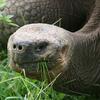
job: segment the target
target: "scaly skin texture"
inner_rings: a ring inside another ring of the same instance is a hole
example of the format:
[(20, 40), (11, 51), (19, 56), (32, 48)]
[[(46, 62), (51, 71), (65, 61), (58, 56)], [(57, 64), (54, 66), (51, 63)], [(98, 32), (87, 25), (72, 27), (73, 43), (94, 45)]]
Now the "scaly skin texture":
[(47, 24), (32, 24), (26, 25), (17, 30), (9, 39), (8, 44), (8, 49), (10, 61), (10, 65), (12, 66), (15, 71), (21, 72), (23, 68), (24, 69), (26, 73), (27, 76), (32, 78), (35, 79), (41, 79), (40, 74), (41, 76), (41, 72), (37, 71), (36, 72), (38, 62), (46, 61), (48, 66), (49, 74), (52, 80), (48, 79), (51, 81), (58, 76), (53, 86), (55, 90), (65, 93), (76, 94), (85, 94), (83, 95), (95, 94), (100, 96), (100, 0), (96, 0), (95, 2), (95, 6), (88, 21), (84, 27), (78, 31), (74, 32), (70, 32), (59, 27)]
[[(60, 19), (61, 17), (61, 26), (66, 29), (73, 32), (79, 30), (87, 21), (91, 13), (95, 3), (95, 0), (75, 0), (77, 1), (73, 0), (5, 0), (7, 1), (6, 5), (7, 3), (6, 7), (3, 8), (5, 9), (2, 9), (4, 15), (14, 15), (13, 19), (12, 17), (13, 22), (14, 22), (20, 26), (25, 25), (23, 24), (34, 23), (40, 23), (40, 22), (52, 24), (56, 21)], [(5, 45), (7, 42), (9, 35), (13, 33), (17, 28), (10, 26), (2, 24), (0, 26), (0, 42), (1, 42)]]

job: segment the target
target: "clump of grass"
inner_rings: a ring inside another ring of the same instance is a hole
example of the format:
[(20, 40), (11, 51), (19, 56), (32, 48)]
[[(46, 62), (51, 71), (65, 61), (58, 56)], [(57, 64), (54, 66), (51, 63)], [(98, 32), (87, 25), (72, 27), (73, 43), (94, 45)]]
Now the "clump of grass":
[[(0, 100), (58, 100), (58, 95), (59, 97), (59, 98), (63, 98), (63, 94), (60, 94), (55, 91), (50, 87), (51, 85), (46, 83), (46, 81), (41, 82), (36, 80), (29, 79), (26, 77), (21, 76), (20, 74), (13, 71), (8, 66), (8, 59), (5, 59), (5, 61), (4, 59), (0, 65)], [(63, 99), (59, 99), (61, 100)]]
[[(16, 26), (14, 27), (19, 27), (17, 24), (13, 23), (14, 22), (10, 19), (14, 16), (12, 15), (4, 15), (1, 10), (0, 15), (0, 24), (7, 25)], [(3, 9), (4, 8), (6, 4), (6, 0), (0, 0), (0, 9)]]

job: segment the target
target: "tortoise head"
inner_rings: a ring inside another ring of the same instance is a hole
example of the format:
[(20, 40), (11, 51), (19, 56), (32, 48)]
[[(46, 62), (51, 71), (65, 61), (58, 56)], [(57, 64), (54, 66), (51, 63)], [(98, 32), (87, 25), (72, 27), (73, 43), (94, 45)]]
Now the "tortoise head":
[(26, 25), (17, 30), (9, 39), (8, 44), (8, 51), (10, 62), (10, 66), (17, 71), (20, 72), (24, 69), (26, 76), (33, 78), (37, 78), (36, 79), (40, 78), (41, 71), (40, 71), (42, 63), (46, 63), (47, 68), (50, 75), (55, 77), (56, 76), (66, 69), (65, 66), (68, 62), (70, 58), (72, 44), (72, 40), (70, 35), (66, 33), (71, 33), (59, 27), (53, 25), (41, 24), (28, 24), (30, 25)]

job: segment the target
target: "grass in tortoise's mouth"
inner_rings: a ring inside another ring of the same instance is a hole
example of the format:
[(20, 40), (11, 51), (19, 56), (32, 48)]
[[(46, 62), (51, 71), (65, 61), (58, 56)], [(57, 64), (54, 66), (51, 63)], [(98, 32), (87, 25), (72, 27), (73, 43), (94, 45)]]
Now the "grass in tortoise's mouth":
[(14, 66), (19, 68), (26, 69), (28, 71), (35, 71), (39, 72), (43, 70), (43, 69), (48, 70), (46, 69), (51, 70), (52, 70), (51, 65), (54, 65), (51, 63), (53, 62), (47, 59), (39, 59), (41, 60), (37, 60), (29, 62), (25, 62), (19, 63), (15, 61), (13, 61), (13, 65), (14, 63), (13, 68)]
[(47, 61), (42, 61), (44, 62), (40, 62), (36, 63), (38, 64), (37, 73), (39, 70), (41, 74), (41, 78), (47, 81), (48, 81), (48, 77), (50, 80), (50, 77), (48, 68), (47, 64), (48, 66), (47, 62), (48, 63)]
[(48, 63), (51, 63), (46, 60), (42, 60), (40, 61), (29, 62), (31, 63), (27, 62), (29, 63), (26, 62), (21, 64), (14, 63), (13, 67), (16, 69), (19, 68), (25, 71), (26, 72), (33, 73), (31, 72), (35, 73), (39, 73), (42, 75), (40, 77), (45, 80), (47, 80), (47, 77), (51, 77), (49, 75)]

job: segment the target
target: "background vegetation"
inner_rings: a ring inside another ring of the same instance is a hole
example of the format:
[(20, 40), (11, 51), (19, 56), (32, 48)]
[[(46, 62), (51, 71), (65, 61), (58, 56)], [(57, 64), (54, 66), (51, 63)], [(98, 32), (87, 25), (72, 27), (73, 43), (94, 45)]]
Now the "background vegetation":
[[(18, 73), (14, 72), (9, 66), (8, 68), (8, 62), (7, 53), (6, 49), (5, 49), (0, 46), (0, 100), (64, 100), (62, 99), (67, 100), (88, 100), (87, 97), (83, 96), (74, 96), (66, 95), (66, 99), (64, 99), (65, 94), (59, 93), (55, 91), (52, 89), (52, 85), (48, 84), (47, 85), (45, 81), (41, 82), (40, 82), (36, 80), (29, 79), (24, 76), (22, 76)], [(11, 21), (12, 15), (8, 15), (6, 16), (2, 15), (2, 12), (0, 12), (0, 22), (5, 23), (3, 24), (18, 26)], [(5, 0), (0, 0), (0, 9), (2, 9), (5, 5)], [(93, 98), (89, 99), (92, 100), (96, 100)]]

